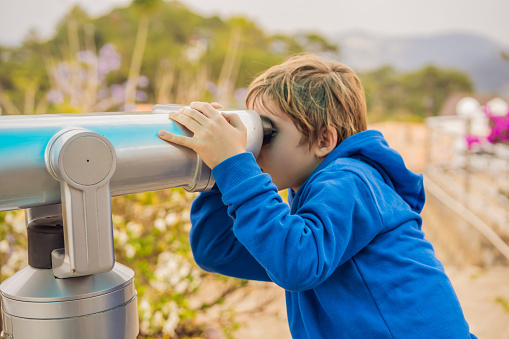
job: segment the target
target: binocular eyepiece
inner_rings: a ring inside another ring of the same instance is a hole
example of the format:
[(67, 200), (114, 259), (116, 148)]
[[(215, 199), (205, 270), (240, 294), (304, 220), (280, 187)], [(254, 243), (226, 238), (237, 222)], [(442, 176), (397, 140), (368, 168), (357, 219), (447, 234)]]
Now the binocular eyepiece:
[(274, 129), (273, 128), (272, 123), (269, 119), (265, 117), (261, 117), (263, 132), (263, 140), (262, 144), (265, 145), (271, 142), (271, 140), (273, 136)]

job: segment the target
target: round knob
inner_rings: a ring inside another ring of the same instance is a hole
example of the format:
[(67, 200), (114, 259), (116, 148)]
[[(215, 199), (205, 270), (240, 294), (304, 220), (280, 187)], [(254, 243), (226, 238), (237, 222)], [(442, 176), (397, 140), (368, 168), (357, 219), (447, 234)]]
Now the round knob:
[(68, 177), (77, 184), (88, 186), (97, 184), (106, 178), (111, 171), (113, 160), (113, 155), (109, 147), (101, 140), (94, 136), (85, 136), (72, 141), (65, 149), (62, 157), (63, 167)]
[(56, 135), (48, 144), (45, 156), (48, 170), (53, 177), (58, 180), (63, 180), (72, 185), (84, 187), (94, 186), (102, 182), (110, 179), (116, 167), (116, 154), (113, 145), (102, 135), (92, 132), (80, 129), (63, 130)]

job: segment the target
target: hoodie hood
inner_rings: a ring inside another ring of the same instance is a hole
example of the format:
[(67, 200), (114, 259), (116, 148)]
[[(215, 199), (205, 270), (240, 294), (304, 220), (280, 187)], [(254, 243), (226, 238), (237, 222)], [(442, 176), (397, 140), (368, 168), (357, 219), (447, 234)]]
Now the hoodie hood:
[(407, 168), (401, 155), (389, 146), (382, 133), (376, 130), (368, 130), (356, 134), (346, 139), (331, 152), (322, 162), (316, 170), (317, 171), (326, 166), (337, 158), (352, 158), (360, 160), (373, 167), (380, 173), (386, 184), (395, 190), (409, 205), (415, 212), (420, 213), (424, 205), (425, 199), (425, 194), (422, 175), (414, 173)]

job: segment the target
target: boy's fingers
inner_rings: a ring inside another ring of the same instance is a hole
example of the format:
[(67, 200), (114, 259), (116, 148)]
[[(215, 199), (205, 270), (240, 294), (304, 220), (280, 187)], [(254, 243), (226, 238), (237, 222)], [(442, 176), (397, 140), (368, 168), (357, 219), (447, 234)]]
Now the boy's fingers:
[(219, 112), (208, 103), (196, 101), (190, 104), (190, 107), (202, 113), (207, 117), (211, 119), (217, 118), (220, 114)]
[(215, 102), (210, 103), (211, 106), (216, 109), (224, 109), (224, 106), (219, 103)]
[(196, 132), (201, 126), (198, 122), (191, 117), (188, 116), (179, 112), (169, 112), (169, 118), (174, 121), (179, 123), (190, 130), (191, 132), (196, 133)]
[(194, 120), (199, 124), (203, 126), (204, 125), (207, 123), (207, 117), (206, 117), (200, 112), (194, 109), (190, 108), (186, 108), (176, 112), (182, 114), (189, 117)]
[(244, 130), (245, 128), (245, 126), (242, 121), (238, 114), (232, 113), (226, 113), (222, 112), (223, 117), (234, 127), (240, 130)]
[(158, 134), (159, 138), (166, 141), (180, 145), (191, 148), (192, 144), (192, 138), (190, 137), (178, 135), (168, 132), (169, 131), (160, 130)]

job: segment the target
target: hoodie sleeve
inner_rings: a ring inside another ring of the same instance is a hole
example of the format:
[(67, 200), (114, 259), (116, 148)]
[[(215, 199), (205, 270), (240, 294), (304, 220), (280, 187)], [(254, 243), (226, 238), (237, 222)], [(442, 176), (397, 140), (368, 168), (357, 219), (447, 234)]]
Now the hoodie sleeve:
[(191, 210), (191, 219), (192, 227), (190, 231), (190, 243), (195, 261), (201, 268), (207, 271), (243, 279), (270, 281), (265, 270), (236, 238), (233, 232), (233, 220), (227, 213), (227, 208), (223, 203), (221, 199), (221, 194), (216, 185), (211, 190), (200, 194), (193, 202)]
[(288, 205), (283, 202), (269, 176), (261, 172), (252, 154), (244, 153), (225, 160), (214, 168), (213, 174), (229, 214), (235, 221), (233, 228), (235, 236), (265, 269), (272, 280), (286, 290), (297, 291), (311, 289), (322, 283), (334, 272), (336, 268), (361, 250), (382, 230), (380, 214), (375, 203), (371, 192), (360, 177), (353, 172), (329, 169), (312, 178), (312, 182), (306, 184), (304, 192), (299, 192), (299, 208), (291, 215)]

